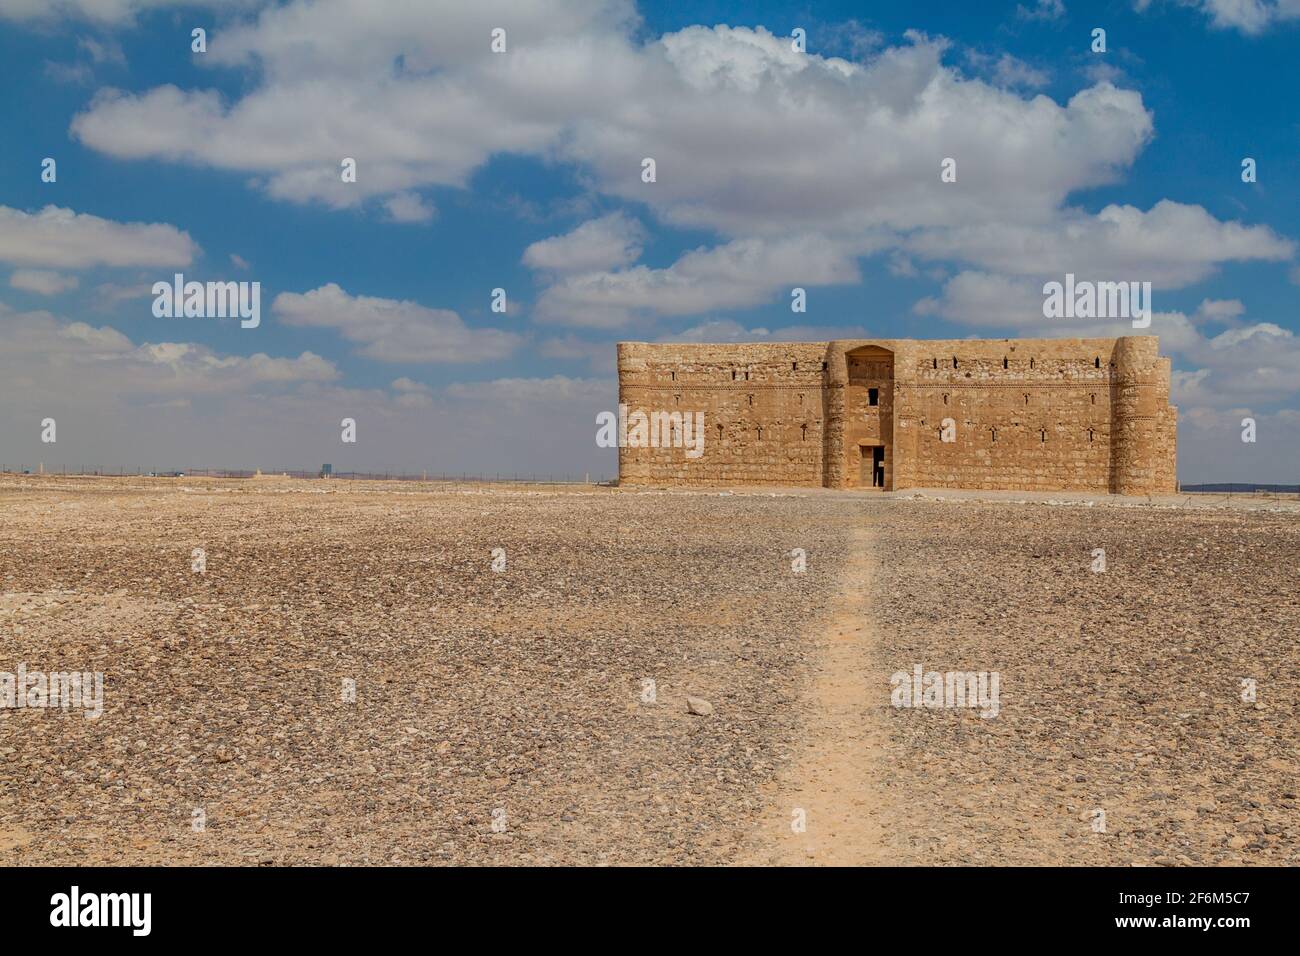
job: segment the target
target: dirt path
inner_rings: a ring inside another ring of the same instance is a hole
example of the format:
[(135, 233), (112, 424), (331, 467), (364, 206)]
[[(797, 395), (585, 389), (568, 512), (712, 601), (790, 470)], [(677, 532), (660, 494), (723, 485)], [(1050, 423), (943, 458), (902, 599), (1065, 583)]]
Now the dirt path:
[[(802, 745), (771, 797), (770, 804), (751, 843), (738, 857), (737, 863), (756, 865), (869, 865), (894, 863), (886, 850), (885, 807), (877, 781), (883, 778), (881, 733), (872, 702), (882, 699), (889, 686), (869, 660), (873, 636), (868, 613), (868, 586), (872, 573), (872, 521), (868, 519), (853, 531), (839, 597), (819, 638), (809, 649), (816, 655), (815, 675), (807, 702)], [(796, 832), (795, 821), (799, 810), (803, 810), (804, 832)]]

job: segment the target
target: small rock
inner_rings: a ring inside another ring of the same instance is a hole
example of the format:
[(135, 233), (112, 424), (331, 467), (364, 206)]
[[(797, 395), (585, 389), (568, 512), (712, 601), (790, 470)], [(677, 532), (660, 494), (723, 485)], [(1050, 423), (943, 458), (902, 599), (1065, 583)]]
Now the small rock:
[(712, 704), (708, 701), (702, 698), (687, 696), (687, 712), (699, 716), (708, 716), (713, 714), (714, 710)]

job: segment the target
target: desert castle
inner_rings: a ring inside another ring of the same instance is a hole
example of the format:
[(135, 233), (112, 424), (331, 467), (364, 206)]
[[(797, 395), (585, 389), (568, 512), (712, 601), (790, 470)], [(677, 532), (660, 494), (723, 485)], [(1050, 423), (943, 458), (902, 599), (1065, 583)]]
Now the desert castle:
[(1099, 339), (838, 340), (818, 343), (701, 344), (618, 344), (619, 401), (633, 413), (673, 422), (703, 413), (702, 451), (689, 458), (681, 441), (629, 443), (619, 448), (619, 479), (624, 484), (777, 484), (889, 490), (910, 487), (1079, 491), (1126, 494), (1166, 493), (1175, 491), (1176, 411), (1169, 403), (1170, 361), (1159, 356), (1155, 336)]

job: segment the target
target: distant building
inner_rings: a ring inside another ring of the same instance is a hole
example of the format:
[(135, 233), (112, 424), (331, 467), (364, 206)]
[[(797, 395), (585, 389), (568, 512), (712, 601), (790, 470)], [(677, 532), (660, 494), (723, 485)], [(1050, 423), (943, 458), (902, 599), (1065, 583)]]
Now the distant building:
[[(895, 340), (840, 340), (818, 343), (694, 344), (620, 343), (617, 348), (621, 417), (639, 423), (638, 411), (651, 421), (652, 443), (633, 428), (619, 450), (619, 483), (675, 485), (777, 484), (890, 490), (917, 487), (1077, 491), (1130, 494), (1175, 492), (1176, 409), (1169, 405), (1170, 361), (1159, 356), (1155, 336), (1095, 339)], [(703, 447), (688, 454), (677, 433), (703, 411)]]

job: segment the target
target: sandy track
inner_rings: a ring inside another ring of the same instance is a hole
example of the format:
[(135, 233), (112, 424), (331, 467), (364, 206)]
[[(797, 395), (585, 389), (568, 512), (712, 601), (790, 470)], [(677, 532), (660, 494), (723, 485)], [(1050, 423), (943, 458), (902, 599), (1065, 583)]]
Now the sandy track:
[(828, 618), (809, 637), (814, 662), (795, 757), (769, 794), (769, 804), (761, 816), (756, 833), (736, 862), (748, 865), (867, 865), (888, 863), (885, 811), (877, 781), (884, 771), (878, 670), (873, 653), (874, 634), (869, 618), (872, 555), (875, 547), (874, 521), (864, 516), (852, 529), (838, 596)]

